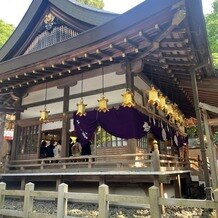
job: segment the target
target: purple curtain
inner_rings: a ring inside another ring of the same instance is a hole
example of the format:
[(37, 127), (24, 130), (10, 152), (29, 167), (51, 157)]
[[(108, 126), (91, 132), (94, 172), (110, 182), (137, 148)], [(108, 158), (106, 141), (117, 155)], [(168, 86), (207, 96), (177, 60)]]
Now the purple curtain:
[(134, 138), (139, 139), (146, 135), (147, 133), (143, 126), (144, 122), (148, 122), (148, 117), (140, 112), (134, 108), (123, 107), (119, 107), (119, 109), (114, 108), (105, 113), (103, 112), (99, 112), (95, 110), (87, 112), (86, 116), (78, 116), (74, 112), (74, 122), (75, 130), (82, 144), (86, 144), (92, 137), (98, 125), (102, 127), (106, 131), (112, 135), (118, 137), (127, 139)]
[(87, 112), (86, 116), (77, 116), (75, 112), (73, 116), (74, 120), (74, 124), (76, 133), (82, 145), (84, 145), (92, 138), (95, 131), (99, 124), (105, 131), (115, 136), (120, 138), (129, 139), (133, 138), (138, 139), (144, 137), (150, 130), (154, 134), (155, 138), (162, 141), (168, 139), (172, 139), (177, 146), (181, 146), (183, 143), (182, 137), (177, 135), (175, 136), (176, 132), (170, 127), (164, 125), (159, 121), (155, 119), (151, 119), (146, 115), (134, 108), (122, 107), (122, 106), (117, 109), (114, 108), (105, 113), (103, 112), (99, 112), (95, 110)]

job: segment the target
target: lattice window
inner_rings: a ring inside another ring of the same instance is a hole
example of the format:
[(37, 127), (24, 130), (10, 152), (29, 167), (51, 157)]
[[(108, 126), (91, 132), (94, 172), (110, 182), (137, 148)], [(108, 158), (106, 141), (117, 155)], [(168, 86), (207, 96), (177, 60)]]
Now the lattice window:
[(54, 27), (51, 31), (46, 30), (41, 33), (37, 36), (36, 37), (27, 49), (24, 54), (27, 54), (47, 47), (57, 43), (61, 42), (70, 38), (74, 37), (80, 33), (78, 32), (67, 27), (68, 26), (60, 25), (62, 26), (58, 26)]
[(139, 139), (138, 142), (138, 147), (148, 150), (148, 140), (147, 136), (144, 137)]
[(17, 144), (18, 146), (18, 154), (36, 154), (37, 152), (38, 143), (39, 127), (38, 125), (33, 125), (35, 126), (19, 127), (18, 131), (19, 131), (18, 137), (19, 135)]
[(105, 131), (103, 128), (99, 127), (98, 128), (98, 129), (96, 133), (96, 141), (97, 147), (114, 147), (127, 146), (127, 140), (125, 139), (120, 138), (113, 136)]

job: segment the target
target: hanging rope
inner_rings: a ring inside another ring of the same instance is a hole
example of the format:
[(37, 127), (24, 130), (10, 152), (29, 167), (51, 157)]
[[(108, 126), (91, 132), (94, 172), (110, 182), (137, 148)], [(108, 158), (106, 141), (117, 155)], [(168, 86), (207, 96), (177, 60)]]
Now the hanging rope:
[(128, 77), (129, 77), (127, 70), (128, 65), (127, 67), (128, 63), (128, 61), (126, 57), (125, 59), (125, 69), (126, 73), (125, 71), (126, 77), (126, 89), (129, 90), (129, 81)]
[(151, 63), (150, 68), (150, 73), (151, 81), (151, 85), (155, 85), (153, 83), (153, 71), (152, 73), (153, 67)]
[(83, 73), (82, 71), (81, 78), (81, 98), (83, 101)]
[(46, 83), (45, 86), (46, 84), (45, 91), (45, 106), (46, 108), (47, 95), (47, 81)]
[(104, 68), (102, 66), (102, 94), (104, 97)]

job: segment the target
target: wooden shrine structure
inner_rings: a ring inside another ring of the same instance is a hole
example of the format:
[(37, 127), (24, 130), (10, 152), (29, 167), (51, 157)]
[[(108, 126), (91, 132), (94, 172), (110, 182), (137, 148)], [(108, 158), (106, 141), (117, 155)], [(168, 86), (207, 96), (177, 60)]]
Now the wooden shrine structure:
[[(5, 113), (14, 113), (16, 117), (13, 142), (6, 171), (2, 178), (18, 178), (36, 175), (43, 176), (52, 171), (51, 178), (69, 177), (73, 175), (82, 176), (74, 178), (87, 180), (86, 176), (91, 176), (88, 172), (92, 172), (93, 180), (99, 181), (107, 177), (108, 181), (119, 180), (122, 175), (117, 172), (111, 174), (107, 171), (121, 168), (127, 170), (124, 174), (133, 181), (149, 181), (153, 180), (157, 182), (175, 180), (189, 172), (187, 159), (177, 152), (170, 143), (161, 143), (153, 149), (154, 154), (153, 159), (149, 153), (154, 142), (152, 133), (148, 133), (147, 138), (126, 140), (110, 135), (109, 144), (99, 143), (96, 133), (93, 139), (94, 146), (92, 156), (75, 158), (89, 161), (73, 161), (69, 154), (69, 137), (75, 134), (73, 122), (73, 114), (77, 109), (77, 103), (83, 98), (87, 112), (98, 108), (98, 98), (104, 93), (108, 100), (108, 108), (117, 107), (122, 103), (122, 95), (127, 89), (132, 91), (137, 110), (146, 114), (151, 119), (157, 119), (159, 123), (164, 123), (185, 137), (184, 128), (168, 120), (163, 112), (147, 104), (147, 92), (152, 84), (164, 94), (172, 102), (177, 104), (179, 108), (186, 117), (195, 116), (194, 97), (192, 93), (191, 72), (193, 72), (199, 88), (199, 97), (201, 101), (218, 107), (218, 101), (217, 78), (211, 62), (208, 46), (204, 19), (200, 0), (165, 0), (161, 2), (157, 0), (147, 0), (125, 13), (120, 15), (101, 10), (91, 8), (69, 0), (33, 0), (21, 22), (12, 35), (0, 51), (0, 112)], [(39, 148), (42, 140), (62, 139), (62, 156), (57, 164), (39, 159)], [(40, 112), (46, 107), (49, 112), (48, 122), (44, 123), (39, 120)], [(138, 175), (134, 174), (138, 163), (142, 167)]]

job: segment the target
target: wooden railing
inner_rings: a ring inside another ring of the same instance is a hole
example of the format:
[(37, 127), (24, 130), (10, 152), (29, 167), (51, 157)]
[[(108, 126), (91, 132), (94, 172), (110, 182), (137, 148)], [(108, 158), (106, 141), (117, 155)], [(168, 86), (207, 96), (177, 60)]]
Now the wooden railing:
[(181, 158), (173, 156), (167, 155), (159, 155), (159, 153), (155, 151), (151, 153), (145, 154), (133, 154), (113, 155), (91, 156), (68, 157), (66, 158), (47, 158), (43, 159), (21, 160), (13, 160), (6, 164), (5, 172), (27, 172), (31, 170), (31, 172), (41, 172), (52, 169), (53, 172), (58, 171), (65, 171), (70, 170), (71, 172), (85, 169), (86, 168), (93, 169), (114, 169), (118, 168), (123, 170), (124, 169), (129, 169), (140, 168), (146, 171), (163, 171), (182, 170), (186, 170), (190, 168), (187, 162)]
[[(68, 185), (63, 183), (59, 185), (58, 192), (50, 191), (34, 191), (34, 183), (29, 183), (25, 185), (25, 191), (6, 190), (6, 184), (2, 182), (0, 185), (0, 215), (9, 216), (28, 218), (39, 218), (43, 217), (50, 218), (61, 218), (59, 217), (68, 218), (72, 218), (67, 213), (68, 201), (71, 200), (77, 201), (80, 200), (83, 202), (98, 202), (98, 218), (107, 218), (108, 216), (110, 203), (115, 203), (118, 205), (124, 205), (133, 204), (140, 207), (146, 204), (150, 205), (150, 212), (151, 218), (160, 218), (161, 214), (160, 205), (168, 206), (193, 207), (212, 209), (216, 209), (216, 217), (218, 217), (218, 189), (214, 190), (214, 200), (200, 200), (188, 199), (168, 198), (164, 198), (160, 197), (159, 190), (157, 187), (153, 186), (149, 188), (149, 197), (141, 196), (121, 195), (109, 194), (109, 187), (104, 184), (100, 186), (99, 185), (98, 194), (84, 193), (80, 193), (68, 192)], [(57, 200), (57, 214), (38, 213), (37, 211), (33, 211), (33, 202), (37, 197), (44, 198), (51, 200)], [(24, 198), (23, 207), (23, 211), (4, 209), (5, 205), (5, 197), (11, 196), (22, 197)]]

